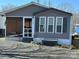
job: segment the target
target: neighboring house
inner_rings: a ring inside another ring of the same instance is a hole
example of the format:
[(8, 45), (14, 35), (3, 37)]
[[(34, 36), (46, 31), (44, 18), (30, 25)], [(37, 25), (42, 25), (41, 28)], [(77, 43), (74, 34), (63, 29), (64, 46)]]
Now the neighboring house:
[(13, 35), (22, 36), (24, 41), (31, 40), (38, 38), (37, 42), (38, 41), (42, 40), (53, 41), (57, 41), (59, 39), (63, 40), (62, 39), (66, 40), (64, 39), (69, 39), (70, 41), (70, 34), (71, 34), (70, 30), (70, 26), (71, 18), (72, 14), (64, 11), (59, 10), (54, 8), (50, 8), (46, 6), (42, 5), (38, 3), (33, 2), (31, 3), (30, 3), (26, 5), (13, 9), (9, 10), (10, 11), (5, 12), (6, 20), (6, 36)]
[(74, 33), (77, 33), (79, 36), (79, 24), (77, 24), (75, 25), (75, 29)]
[(0, 37), (6, 36), (5, 35), (5, 24), (6, 18), (5, 18), (3, 13), (0, 13)]

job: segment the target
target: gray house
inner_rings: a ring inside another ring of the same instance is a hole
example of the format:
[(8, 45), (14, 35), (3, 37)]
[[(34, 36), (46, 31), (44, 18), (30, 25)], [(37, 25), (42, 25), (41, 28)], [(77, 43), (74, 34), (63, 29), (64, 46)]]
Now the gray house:
[(65, 39), (63, 40), (68, 39), (68, 40), (72, 38), (70, 37), (71, 35), (70, 26), (71, 18), (72, 14), (64, 11), (53, 8), (50, 7), (50, 8), (46, 6), (40, 4), (38, 3), (32, 2), (28, 4), (17, 8), (12, 9), (6, 12), (5, 11), (6, 21), (6, 29), (5, 33), (6, 31), (6, 36), (15, 35), (16, 37), (20, 37), (19, 36), (23, 38), (23, 41), (31, 40), (35, 40), (36, 39), (38, 41), (44, 41), (42, 40), (51, 41), (57, 41), (58, 39), (62, 39), (60, 40)]

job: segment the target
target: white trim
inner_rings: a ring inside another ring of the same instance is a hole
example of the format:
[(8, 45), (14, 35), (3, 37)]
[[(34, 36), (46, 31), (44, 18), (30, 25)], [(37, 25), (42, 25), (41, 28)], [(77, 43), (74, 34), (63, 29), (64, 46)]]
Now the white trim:
[(24, 16), (5, 16), (8, 17), (26, 17)]
[(23, 16), (23, 38), (24, 36), (24, 30), (25, 18)]
[(33, 29), (34, 29), (33, 25), (34, 27), (33, 22), (34, 19), (33, 16), (25, 16), (24, 18), (23, 16), (23, 37), (26, 37), (24, 34), (25, 34), (24, 29), (25, 31), (24, 27), (25, 23), (25, 18), (31, 18), (32, 20), (32, 25), (31, 23), (32, 29), (32, 37), (27, 37), (28, 38), (33, 38), (34, 33)]
[[(56, 17), (56, 29), (55, 33), (57, 34), (63, 34), (63, 20), (64, 22), (63, 17)], [(61, 33), (57, 32), (57, 22), (58, 18), (62, 18), (61, 30), (61, 32), (59, 32)]]
[(72, 46), (72, 17), (70, 20), (70, 33), (69, 38), (71, 42), (70, 49), (72, 49), (71, 44)]
[(34, 37), (35, 27), (35, 15), (32, 19), (32, 37)]
[[(25, 35), (24, 35), (25, 33), (24, 33), (25, 18), (31, 18), (32, 19), (32, 24), (33, 24), (33, 17), (32, 16), (25, 16), (25, 17), (23, 17), (23, 37), (25, 37)], [(32, 37), (29, 37), (29, 38), (32, 38), (33, 37), (33, 29), (32, 29)], [(32, 27), (33, 28), (33, 27)]]
[(23, 16), (23, 18), (33, 18), (33, 16)]
[[(6, 36), (7, 32), (6, 34), (7, 29), (6, 28), (7, 24), (5, 24), (5, 38)], [(5, 18), (5, 23), (7, 20), (5, 16)]]
[[(39, 32), (41, 33), (45, 33), (46, 31), (46, 16), (40, 16), (39, 19)], [(45, 21), (44, 28), (44, 32), (41, 32), (40, 29), (40, 24), (41, 18), (45, 18), (44, 23)]]
[[(55, 20), (53, 16), (49, 16), (48, 18), (47, 16), (47, 32), (50, 33), (54, 33), (54, 22)], [(53, 32), (48, 32), (49, 20), (49, 18), (52, 18), (53, 22), (52, 26), (53, 24)]]
[(34, 16), (5, 16), (8, 17), (23, 17), (28, 18), (32, 18)]

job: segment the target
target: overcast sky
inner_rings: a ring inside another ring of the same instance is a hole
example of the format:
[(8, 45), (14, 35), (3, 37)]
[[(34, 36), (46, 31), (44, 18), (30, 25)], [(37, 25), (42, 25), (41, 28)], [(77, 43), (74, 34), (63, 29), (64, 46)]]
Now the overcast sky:
[[(52, 5), (53, 5), (53, 7), (59, 7), (62, 3), (68, 3), (71, 4), (75, 11), (79, 11), (79, 0), (52, 0)], [(11, 4), (10, 5), (20, 6), (28, 3), (35, 0), (0, 0), (0, 11), (3, 6)], [(47, 4), (48, 0), (40, 0), (40, 3), (42, 3), (42, 4)], [(36, 1), (36, 0), (35, 1)]]

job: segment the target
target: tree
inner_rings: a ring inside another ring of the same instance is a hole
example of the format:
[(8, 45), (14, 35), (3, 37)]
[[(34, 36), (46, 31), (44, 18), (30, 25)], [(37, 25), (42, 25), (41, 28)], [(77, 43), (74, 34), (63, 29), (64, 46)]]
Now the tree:
[(74, 12), (74, 8), (70, 3), (66, 2), (61, 2), (63, 3), (58, 6), (59, 8), (59, 9), (69, 12), (73, 13)]
[(74, 13), (72, 18), (73, 22), (73, 32), (75, 32), (75, 25), (78, 24), (79, 24), (79, 12), (75, 13)]
[(39, 0), (33, 0), (31, 1), (39, 3), (41, 1)]
[(8, 5), (3, 5), (2, 8), (2, 12), (15, 8), (17, 6), (10, 4), (6, 4)]
[(73, 13), (72, 20), (72, 24), (71, 22), (72, 27), (71, 31), (72, 31), (73, 34), (75, 30), (75, 25), (78, 21), (79, 18), (78, 17), (79, 15), (78, 14), (74, 12), (74, 7), (69, 3), (67, 2), (63, 3), (63, 1), (61, 5), (60, 3), (59, 9), (63, 10), (67, 12)]

